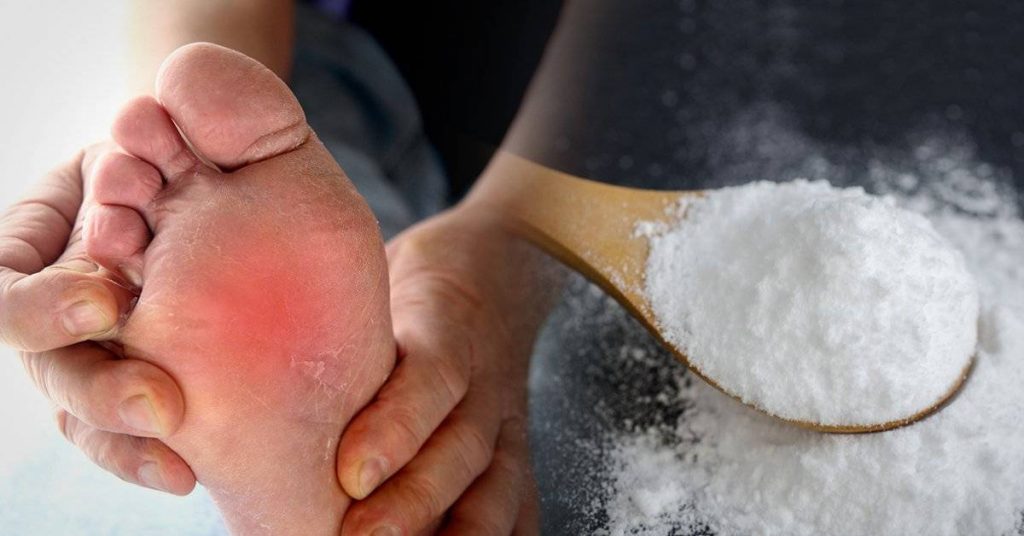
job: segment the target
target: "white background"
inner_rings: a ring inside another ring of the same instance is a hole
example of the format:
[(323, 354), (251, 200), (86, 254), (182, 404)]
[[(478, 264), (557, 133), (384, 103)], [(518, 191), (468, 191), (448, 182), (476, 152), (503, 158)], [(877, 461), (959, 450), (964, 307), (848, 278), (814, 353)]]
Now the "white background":
[[(117, 106), (127, 98), (127, 2), (114, 0), (0, 0), (0, 206), (5, 207), (17, 200), (29, 184), (84, 145), (105, 138)], [(207, 496), (200, 489), (185, 500), (131, 486), (93, 466), (82, 454), (63, 440), (54, 426), (50, 404), (34, 389), (14, 352), (0, 348), (0, 535), (24, 536), (221, 534), (222, 528)]]

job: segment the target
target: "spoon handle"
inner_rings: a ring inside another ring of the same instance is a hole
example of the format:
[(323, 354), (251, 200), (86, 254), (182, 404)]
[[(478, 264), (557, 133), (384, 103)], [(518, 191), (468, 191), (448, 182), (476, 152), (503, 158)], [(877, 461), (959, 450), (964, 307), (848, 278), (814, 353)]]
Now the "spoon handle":
[(643, 277), (648, 251), (647, 239), (637, 235), (637, 222), (666, 220), (669, 216), (669, 208), (687, 193), (645, 190), (620, 187), (583, 179), (553, 170), (505, 151), (498, 151), (481, 179), (481, 189), (490, 191), (481, 196), (514, 231), (595, 282), (640, 316), (649, 319), (650, 314), (643, 288)]

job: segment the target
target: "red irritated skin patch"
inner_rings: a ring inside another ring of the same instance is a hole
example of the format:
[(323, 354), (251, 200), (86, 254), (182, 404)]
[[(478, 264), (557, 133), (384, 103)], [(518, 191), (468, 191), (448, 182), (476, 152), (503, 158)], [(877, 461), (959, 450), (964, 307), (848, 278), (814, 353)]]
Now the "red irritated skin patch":
[[(162, 320), (145, 326), (146, 337), (153, 337), (163, 330), (178, 348), (193, 346), (195, 350), (217, 350), (217, 359), (237, 373), (263, 368), (259, 365), (279, 366), (341, 348), (368, 319), (369, 313), (379, 313), (386, 300), (386, 293), (374, 296), (380, 289), (384, 266), (370, 264), (366, 249), (375, 246), (363, 230), (365, 223), (355, 216), (333, 221), (314, 213), (305, 221), (294, 212), (319, 212), (318, 207), (306, 204), (305, 211), (290, 210), (291, 214), (251, 213), (249, 209), (259, 210), (261, 197), (246, 199), (256, 188), (229, 184), (217, 189), (218, 200), (194, 206), (188, 223), (159, 229), (147, 253), (146, 285), (134, 314), (143, 313), (149, 308), (160, 309)], [(290, 204), (287, 197), (276, 202)], [(240, 195), (227, 196), (233, 190)]]
[(342, 353), (358, 355), (360, 349), (355, 346), (363, 319), (347, 314), (355, 303), (354, 313), (365, 314), (365, 308), (358, 306), (359, 289), (349, 288), (348, 282), (327, 282), (315, 280), (305, 271), (322, 271), (317, 265), (330, 255), (316, 255), (314, 251), (298, 251), (291, 247), (270, 246), (274, 240), (225, 245), (203, 270), (187, 270), (197, 274), (184, 283), (190, 285), (175, 296), (143, 296), (140, 304), (166, 316), (163, 325), (176, 328), (168, 334), (180, 342), (175, 346), (193, 357), (188, 361), (180, 360), (173, 363), (184, 375), (198, 370), (210, 381), (228, 381), (229, 385), (242, 385), (270, 397), (279, 389), (284, 390), (279, 399), (289, 405), (300, 405), (287, 410), (302, 414), (302, 397), (293, 396), (296, 391), (323, 390), (334, 393), (344, 390), (346, 382)]
[[(253, 486), (252, 479), (269, 483), (295, 479), (295, 475), (274, 477), (281, 459), (296, 455), (324, 458), (315, 476), (333, 475), (334, 452), (342, 426), (370, 399), (393, 366), (394, 342), (390, 327), (386, 261), (374, 218), (351, 187), (335, 178), (315, 175), (293, 179), (262, 169), (252, 176), (195, 177), (169, 191), (160, 203), (154, 236), (146, 253), (143, 291), (121, 337), (127, 355), (156, 363), (178, 380), (185, 397), (185, 424), (166, 442), (190, 462), (201, 484), (231, 490)], [(246, 459), (236, 470), (227, 471), (222, 463), (206, 468), (200, 460), (217, 460)]]

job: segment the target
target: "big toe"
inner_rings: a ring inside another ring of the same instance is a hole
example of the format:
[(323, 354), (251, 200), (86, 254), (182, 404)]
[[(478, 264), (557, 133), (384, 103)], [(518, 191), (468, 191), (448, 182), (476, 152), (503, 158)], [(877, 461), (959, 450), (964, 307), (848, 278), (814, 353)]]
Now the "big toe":
[(195, 43), (179, 48), (164, 61), (157, 81), (156, 96), (196, 151), (209, 161), (225, 169), (234, 169), (290, 151), (300, 146), (310, 138), (311, 133), (300, 105), (285, 83), (266, 67), (241, 53), (211, 43)]

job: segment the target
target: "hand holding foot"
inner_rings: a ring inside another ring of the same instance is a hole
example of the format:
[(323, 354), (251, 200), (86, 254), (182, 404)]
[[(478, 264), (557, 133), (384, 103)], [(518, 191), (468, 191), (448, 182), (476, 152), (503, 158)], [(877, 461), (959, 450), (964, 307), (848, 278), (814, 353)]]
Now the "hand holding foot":
[(461, 206), (405, 232), (388, 245), (392, 292), (392, 313), (400, 357), (395, 371), (372, 404), (361, 412), (344, 433), (339, 453), (339, 474), (346, 491), (361, 500), (345, 516), (343, 535), (362, 535), (390, 526), (394, 534), (418, 534), (439, 529), (442, 534), (536, 534), (538, 529), (536, 488), (531, 475), (526, 430), (526, 373), (535, 333), (546, 312), (547, 293), (559, 285), (537, 280), (531, 264), (548, 264), (540, 253), (508, 236), (478, 213)]
[[(90, 337), (109, 340), (104, 347), (92, 343), (25, 356), (38, 383), (69, 411), (61, 419), (63, 431), (96, 461), (123, 478), (176, 493), (189, 492), (196, 476), (211, 489), (233, 531), (246, 534), (333, 534), (349, 501), (334, 474), (336, 441), (348, 420), (370, 399), (392, 367), (395, 352), (388, 314), (387, 276), (375, 222), (342, 173), (311, 134), (293, 97), (276, 77), (248, 58), (213, 45), (194, 45), (180, 50), (166, 62), (155, 99), (141, 98), (126, 106), (113, 131), (123, 151), (94, 151), (51, 179), (41, 203), (27, 203), (8, 215), (10, 236), (0, 262), (8, 267), (4, 310), (31, 312), (31, 324), (0, 316), (5, 340), (27, 349), (44, 350)], [(346, 534), (386, 524), (410, 531), (436, 528), (448, 511), (447, 532), (486, 529), (535, 533), (536, 509), (525, 438), (525, 364), (532, 332), (514, 338), (502, 329), (501, 311), (518, 307), (472, 297), (494, 295), (503, 278), (479, 279), (467, 256), (480, 255), (472, 247), (452, 248), (448, 235), (474, 229), (475, 222), (448, 215), (416, 229), (393, 243), (396, 330), (403, 343), (403, 359), (391, 382), (347, 433), (336, 464), (344, 486), (359, 497), (394, 475), (346, 520)], [(121, 320), (135, 294), (139, 301), (125, 324), (115, 320), (80, 332), (54, 331), (55, 312), (82, 291)], [(119, 412), (110, 395), (134, 390), (126, 410)], [(61, 256), (57, 244), (64, 244), (84, 191), (68, 250)], [(62, 267), (42, 270), (42, 264), (56, 260)], [(166, 436), (166, 443), (134, 436)], [(107, 347), (133, 359), (117, 360)], [(85, 251), (103, 267), (82, 260)]]

